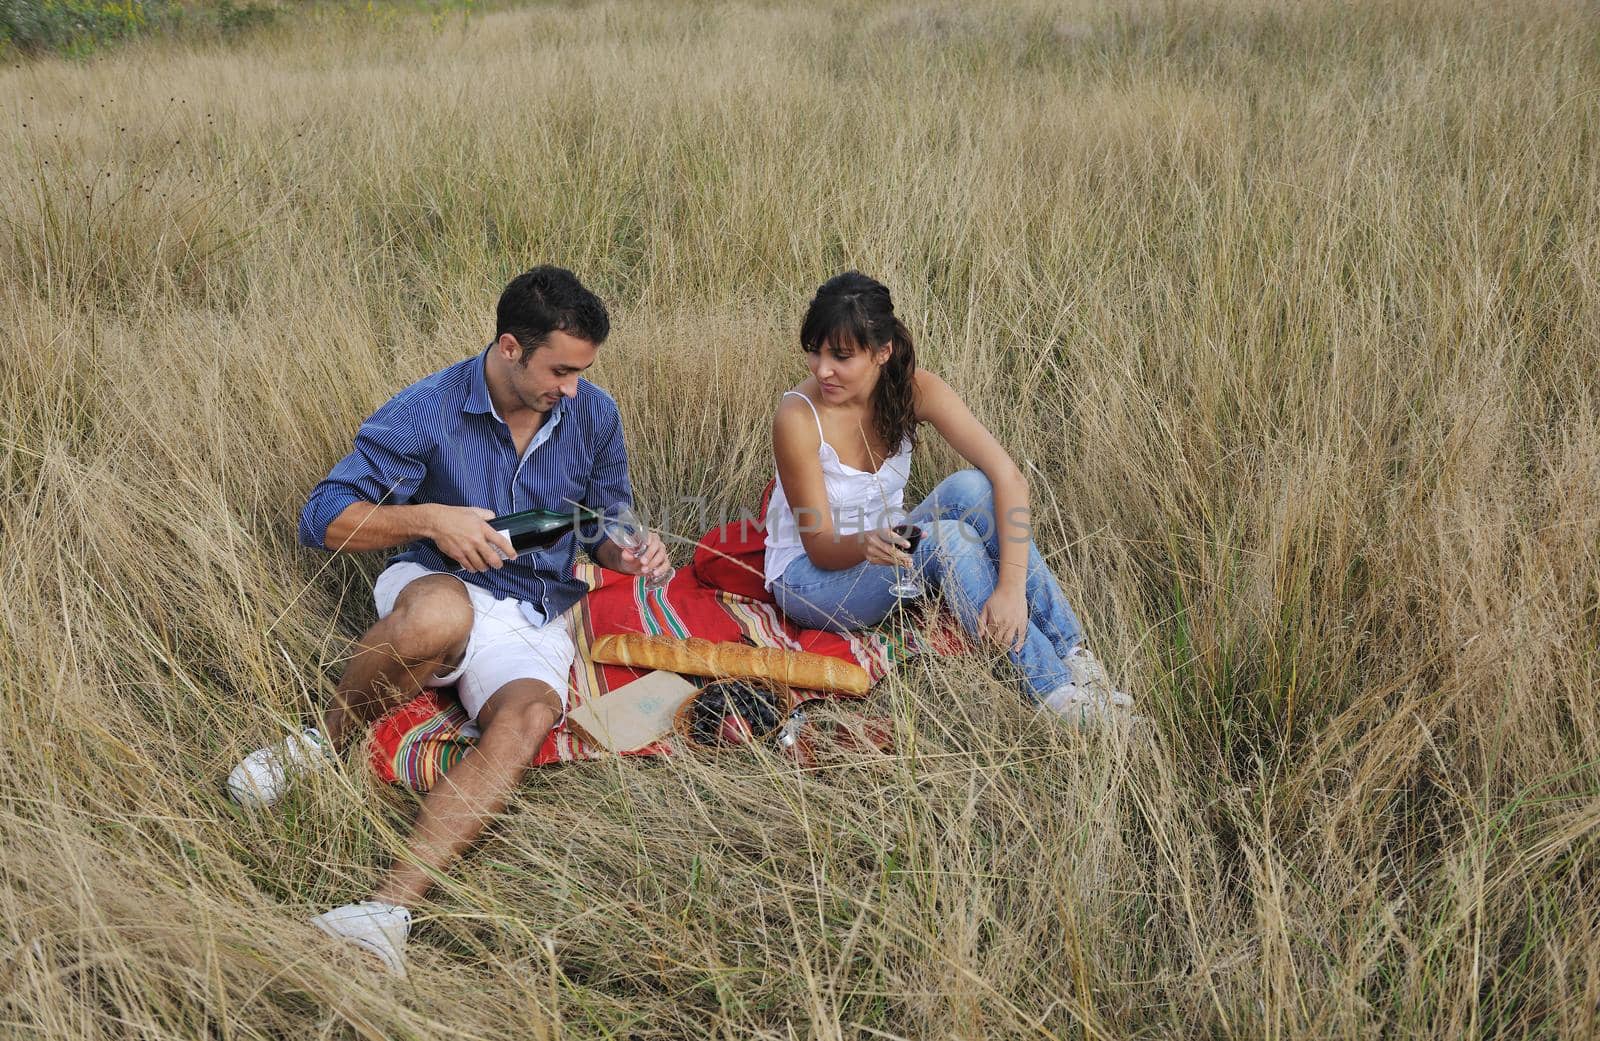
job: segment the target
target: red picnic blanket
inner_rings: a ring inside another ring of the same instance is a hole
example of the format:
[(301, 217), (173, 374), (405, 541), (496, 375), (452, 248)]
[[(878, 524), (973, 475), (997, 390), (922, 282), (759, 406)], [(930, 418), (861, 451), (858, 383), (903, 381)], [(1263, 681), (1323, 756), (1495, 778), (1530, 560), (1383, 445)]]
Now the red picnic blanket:
[[(589, 650), (598, 636), (629, 632), (747, 643), (829, 655), (860, 664), (874, 684), (903, 659), (926, 648), (916, 634), (874, 630), (843, 634), (800, 628), (782, 616), (776, 607), (701, 584), (691, 568), (681, 568), (665, 589), (647, 590), (642, 579), (587, 564), (578, 564), (576, 573), (591, 589), (565, 616), (577, 648), (569, 686), (569, 710), (631, 682), (649, 671), (593, 663)], [(424, 792), (474, 744), (467, 717), (449, 690), (428, 690), (374, 724), (371, 763), (380, 779)], [(535, 756), (534, 765), (592, 760), (611, 754), (584, 741), (564, 723), (553, 731)], [(662, 740), (629, 755), (661, 755), (673, 752), (670, 740)]]

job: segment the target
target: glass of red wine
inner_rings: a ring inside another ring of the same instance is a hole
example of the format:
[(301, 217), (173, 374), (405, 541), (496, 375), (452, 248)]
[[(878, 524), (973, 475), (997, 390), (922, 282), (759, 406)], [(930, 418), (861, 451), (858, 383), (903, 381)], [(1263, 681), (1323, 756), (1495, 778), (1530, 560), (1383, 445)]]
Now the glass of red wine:
[[(914, 554), (924, 534), (921, 527), (911, 522), (903, 511), (896, 511), (890, 515), (892, 531), (909, 543), (907, 554)], [(896, 580), (888, 589), (891, 594), (903, 600), (921, 596), (925, 590), (914, 570), (908, 571), (898, 568)]]

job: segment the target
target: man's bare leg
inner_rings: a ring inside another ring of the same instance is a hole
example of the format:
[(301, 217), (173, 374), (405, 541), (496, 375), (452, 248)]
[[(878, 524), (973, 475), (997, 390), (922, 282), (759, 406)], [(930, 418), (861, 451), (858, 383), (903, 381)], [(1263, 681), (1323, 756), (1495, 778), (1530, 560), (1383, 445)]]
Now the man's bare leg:
[[(414, 695), (422, 684), (442, 668), (453, 669), (467, 650), (474, 621), (474, 610), (464, 585), (452, 576), (438, 575), (418, 579), (401, 590), (393, 611), (364, 634), (337, 688), (333, 703), (319, 719), (323, 736), (335, 749), (345, 744), (375, 718)], [(239, 805), (259, 809), (276, 805), (298, 776), (332, 767), (334, 760), (327, 745), (309, 727), (244, 757), (230, 773), (225, 788)]]
[(460, 663), (472, 628), (475, 613), (464, 585), (456, 577), (432, 575), (414, 580), (402, 590), (391, 613), (371, 627), (355, 644), (359, 649), (346, 666), (331, 705), (322, 713), (321, 729), (339, 749), (370, 722), (415, 696), (429, 678)]
[(424, 799), (408, 843), (411, 856), (392, 866), (374, 895), (375, 900), (404, 907), (415, 906), (432, 884), (431, 872), (441, 872), (477, 839), (489, 821), (500, 813), (532, 763), (535, 754), (561, 717), (561, 702), (555, 691), (543, 682), (524, 678), (504, 685), (485, 704), (476, 721), (483, 732), (475, 747), (444, 775)]

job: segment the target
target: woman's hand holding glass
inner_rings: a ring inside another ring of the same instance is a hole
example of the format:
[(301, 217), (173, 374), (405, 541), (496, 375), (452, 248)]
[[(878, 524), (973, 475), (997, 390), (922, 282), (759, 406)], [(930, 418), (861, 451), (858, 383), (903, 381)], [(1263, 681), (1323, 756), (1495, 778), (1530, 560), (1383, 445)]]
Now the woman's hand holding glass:
[(893, 540), (896, 550), (896, 581), (888, 588), (891, 594), (902, 599), (920, 597), (925, 592), (915, 569), (913, 555), (924, 534), (921, 527), (911, 522), (909, 514), (902, 509), (892, 509), (884, 515), (890, 526), (886, 536)]
[(913, 561), (906, 549), (908, 542), (889, 527), (865, 531), (862, 536), (862, 547), (865, 560), (870, 563), (906, 569), (913, 567)]

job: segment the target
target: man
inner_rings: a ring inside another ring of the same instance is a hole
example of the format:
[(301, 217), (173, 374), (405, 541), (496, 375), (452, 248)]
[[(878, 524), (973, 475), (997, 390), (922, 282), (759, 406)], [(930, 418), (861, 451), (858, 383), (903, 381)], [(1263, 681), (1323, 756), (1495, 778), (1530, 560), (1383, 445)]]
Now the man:
[(450, 769), (424, 799), (408, 843), (410, 856), (393, 865), (370, 899), (318, 915), (312, 924), (377, 956), (396, 975), (404, 975), (403, 951), (412, 907), (430, 887), (430, 873), (444, 870), (502, 809), (550, 731), (563, 719), (574, 647), (561, 616), (586, 591), (572, 571), (577, 543), (602, 566), (632, 574), (659, 574), (669, 566), (665, 548), (655, 533), (636, 556), (586, 526), (550, 547), (517, 556), (509, 541), (485, 522), (494, 516), (531, 508), (604, 510), (632, 500), (619, 412), (611, 396), (581, 378), (610, 330), (606, 308), (571, 272), (546, 265), (519, 275), (499, 299), (495, 339), (483, 353), (435, 373), (399, 393), (361, 425), (353, 449), (312, 492), (299, 524), (302, 543), (338, 553), (403, 548), (374, 583), (378, 622), (362, 636), (318, 727), (246, 756), (229, 778), (229, 791), (245, 805), (271, 806), (295, 775), (330, 768), (339, 749), (382, 714), (415, 696), (422, 686), (456, 685), (462, 705), (482, 732), (475, 749)]

